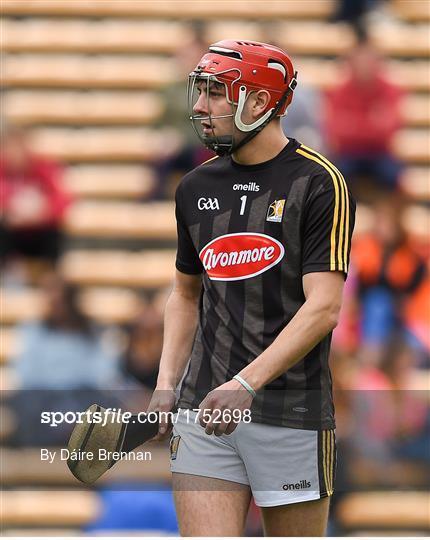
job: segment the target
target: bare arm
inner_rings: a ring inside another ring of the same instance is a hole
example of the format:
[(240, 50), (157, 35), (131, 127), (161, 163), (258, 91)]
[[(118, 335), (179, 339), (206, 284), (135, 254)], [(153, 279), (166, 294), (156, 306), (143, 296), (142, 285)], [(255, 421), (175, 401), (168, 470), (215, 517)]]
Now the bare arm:
[[(175, 401), (175, 389), (181, 378), (190, 355), (198, 323), (198, 306), (201, 290), (201, 276), (189, 275), (176, 271), (174, 285), (165, 307), (163, 348), (160, 363), (157, 385), (152, 397), (148, 410), (168, 412), (173, 408)], [(168, 431), (168, 424), (162, 420), (159, 427), (159, 434), (155, 439), (161, 439)]]
[(336, 327), (341, 304), (344, 281), (343, 273), (337, 272), (307, 273), (303, 278), (303, 285), (306, 301), (293, 318), (269, 347), (239, 373), (256, 391), (281, 375), (297, 363), (309, 352), (328, 334)]
[(198, 321), (198, 306), (201, 290), (201, 276), (186, 275), (176, 270), (174, 286), (165, 306), (163, 348), (160, 363), (159, 373), (157, 383), (157, 389), (175, 389), (181, 378), (190, 355)]

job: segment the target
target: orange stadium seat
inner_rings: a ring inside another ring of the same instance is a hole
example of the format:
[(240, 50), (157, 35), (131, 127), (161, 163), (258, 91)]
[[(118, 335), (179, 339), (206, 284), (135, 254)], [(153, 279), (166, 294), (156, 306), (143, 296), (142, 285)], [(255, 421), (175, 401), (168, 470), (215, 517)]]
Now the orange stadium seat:
[[(2, 449), (2, 460), (0, 464), (0, 469), (3, 485), (28, 486), (40, 485), (51, 486), (69, 485), (76, 488), (82, 486), (69, 471), (64, 461), (56, 460), (51, 464), (40, 460), (40, 449)], [(124, 461), (120, 462), (96, 483), (102, 484), (120, 480), (165, 481), (170, 480), (169, 461), (169, 452), (167, 447), (151, 443), (150, 449), (152, 457), (150, 467), (136, 467), (136, 463)], [(51, 448), (52, 451), (60, 449)]]
[[(318, 21), (288, 22), (281, 25), (277, 40), (279, 44), (295, 55), (299, 54), (316, 56), (327, 55), (341, 55), (348, 51), (354, 44), (356, 40), (352, 28), (345, 23), (328, 23), (322, 20)], [(426, 57), (428, 53), (428, 29), (424, 24), (418, 27), (405, 24), (378, 23), (370, 26), (370, 38), (383, 53), (392, 56), (407, 56)], [(324, 39), (320, 40), (323, 34)]]
[(151, 168), (138, 165), (119, 165), (115, 164), (107, 165), (94, 165), (79, 165), (67, 167), (65, 171), (64, 180), (65, 185), (69, 192), (76, 198), (91, 199), (141, 199), (150, 193), (155, 184), (154, 174)]
[(414, 25), (385, 22), (371, 28), (370, 36), (372, 40), (381, 51), (386, 54), (391, 56), (410, 57), (419, 57), (426, 58), (429, 53), (429, 29), (427, 24), (416, 24)]
[(430, 228), (430, 210), (424, 206), (418, 205), (409, 205), (403, 217), (404, 222), (404, 226), (410, 235), (427, 242), (429, 238), (428, 236)]
[(224, 39), (231, 39), (232, 36), (244, 36), (247, 40), (264, 41), (264, 36), (262, 26), (254, 21), (244, 20), (226, 20), (217, 18), (212, 22), (208, 22), (207, 28), (206, 30), (208, 43), (212, 43)]
[(393, 10), (394, 14), (403, 19), (412, 22), (421, 22), (430, 21), (430, 10), (427, 2), (422, 0), (391, 0), (391, 9)]
[(169, 202), (145, 203), (145, 204), (118, 202), (81, 201), (73, 205), (68, 213), (66, 221), (66, 230), (71, 236), (106, 238), (135, 238), (176, 240), (176, 226), (173, 203)]
[(28, 124), (36, 123), (57, 124), (93, 125), (102, 124), (141, 124), (152, 123), (159, 119), (164, 111), (164, 104), (160, 96), (152, 92), (130, 91), (96, 91), (86, 92), (55, 90), (57, 91), (27, 90), (12, 90), (5, 93), (2, 104), (5, 117), (15, 123)]
[(404, 129), (397, 133), (393, 144), (393, 148), (396, 155), (402, 160), (409, 163), (426, 164), (430, 163), (430, 138), (428, 130), (412, 129)]
[(430, 67), (428, 62), (423, 60), (406, 61), (398, 60), (399, 61), (392, 60), (387, 62), (387, 72), (392, 81), (408, 91), (427, 92), (430, 90)]
[[(54, 2), (47, 0), (3, 0), (2, 7), (3, 14), (10, 15), (56, 15), (79, 16), (116, 16), (167, 17), (188, 19), (193, 18), (211, 18), (218, 16), (245, 18), (250, 17), (250, 8), (247, 2), (224, 2), (220, 3), (206, 2), (196, 2), (192, 0), (182, 0), (179, 9), (177, 0), (159, 0), (155, 2), (138, 2), (131, 0), (121, 0), (121, 2), (112, 2), (108, 0), (92, 0), (69, 2)], [(322, 2), (318, 0), (290, 0), (286, 2), (280, 2), (276, 0), (266, 0), (264, 4), (264, 10), (259, 10), (258, 17), (271, 19), (275, 17), (319, 18), (327, 17), (333, 12), (334, 6), (333, 0)]]
[(18, 527), (8, 527), (6, 531), (4, 532), (4, 536), (11, 537), (28, 537), (32, 538), (37, 537), (53, 537), (51, 538), (75, 537), (80, 536), (83, 532), (78, 528), (66, 527), (51, 527), (47, 528), (41, 527), (28, 527), (24, 528)]
[(425, 201), (430, 200), (430, 169), (425, 167), (408, 167), (401, 176), (400, 182), (401, 188), (408, 196)]
[(173, 129), (154, 130), (147, 128), (133, 127), (95, 128), (95, 127), (76, 129), (53, 127), (33, 129), (32, 134), (34, 149), (39, 153), (49, 155), (60, 160), (86, 162), (103, 161), (107, 162), (124, 161), (153, 161), (165, 154), (166, 148), (171, 151), (179, 145), (180, 137)]
[[(387, 63), (387, 75), (393, 82), (399, 85), (406, 90), (420, 92), (430, 90), (430, 69), (427, 61), (419, 60), (411, 62), (401, 60), (389, 60)], [(339, 66), (337, 62), (333, 60), (308, 58), (304, 57), (296, 57), (295, 66), (299, 73), (300, 80), (307, 84), (323, 89), (327, 88), (339, 81)]]
[(430, 516), (429, 512), (430, 502), (430, 494), (423, 492), (401, 492), (367, 492), (350, 494), (344, 497), (337, 507), (337, 514), (342, 526), (348, 529), (368, 527), (381, 527), (388, 529), (410, 528), (416, 530), (427, 530), (430, 526)]
[(183, 23), (172, 21), (141, 21), (108, 19), (95, 21), (82, 19), (32, 19), (20, 21), (5, 19), (3, 23), (3, 50), (7, 52), (53, 52), (84, 52), (88, 53), (121, 52), (174, 53), (178, 42), (188, 40), (187, 26)]
[[(411, 236), (428, 243), (428, 232), (430, 229), (430, 210), (424, 206), (419, 204), (413, 204), (408, 206), (403, 217), (405, 230)], [(374, 225), (376, 217), (370, 207), (364, 204), (357, 204), (356, 221), (354, 232), (355, 237), (370, 231)]]
[[(2, 78), (4, 86), (25, 87), (84, 88), (158, 88), (179, 79), (173, 59), (169, 58), (144, 56), (139, 57), (102, 55), (91, 57), (70, 54), (66, 55), (29, 54), (10, 54), (4, 56)], [(410, 91), (428, 91), (430, 87), (430, 71), (427, 61), (417, 60), (411, 63), (403, 60), (389, 60), (387, 66), (388, 75), (395, 82)], [(339, 80), (338, 63), (334, 60), (297, 57), (295, 63), (301, 80), (316, 87), (326, 88)]]
[(61, 526), (81, 526), (95, 519), (101, 510), (101, 504), (96, 493), (89, 491), (33, 491), (6, 491), (2, 493), (2, 503), (0, 511), (2, 526)]
[[(166, 151), (171, 154), (180, 147), (181, 139), (179, 133), (172, 129), (155, 130), (147, 128), (118, 126), (120, 127), (99, 128), (91, 127), (77, 130), (69, 128), (57, 127), (36, 128), (32, 131), (34, 147), (39, 153), (49, 155), (60, 160), (71, 162), (88, 162), (101, 161), (110, 162), (133, 161), (148, 161), (152, 162), (168, 155)], [(397, 135), (393, 144), (394, 153), (401, 159), (408, 163), (414, 163), (425, 164), (429, 162), (429, 137), (427, 131), (418, 129), (403, 129)]]
[(18, 345), (14, 328), (10, 327), (6, 327), (2, 326), (0, 329), (0, 333), (1, 337), (0, 342), (0, 363), (3, 363), (11, 358), (16, 354)]
[(87, 56), (76, 54), (60, 54), (56, 55), (31, 53), (27, 54), (12, 54), (4, 55), (2, 69), (2, 86), (69, 88), (159, 88), (177, 79), (176, 68), (172, 59), (163, 57), (143, 56), (134, 57), (101, 55)]
[(173, 281), (175, 265), (175, 250), (149, 250), (139, 253), (120, 251), (112, 251), (98, 250), (96, 251), (70, 251), (64, 255), (61, 261), (62, 274), (70, 281), (82, 285), (106, 285), (153, 288), (169, 286)]
[(430, 99), (429, 95), (411, 94), (406, 96), (403, 105), (403, 114), (406, 125), (420, 127), (428, 127), (430, 124)]
[[(80, 296), (80, 302), (85, 313), (90, 317), (102, 323), (115, 323), (119, 324), (130, 321), (137, 315), (140, 304), (139, 296), (134, 291), (127, 289), (107, 287), (101, 288), (94, 287), (83, 290)], [(14, 324), (41, 317), (43, 313), (43, 300), (42, 293), (37, 289), (10, 290), (0, 289), (0, 293), (2, 301), (1, 324)]]
[[(351, 472), (351, 479), (355, 485), (361, 489), (371, 489), (376, 487), (388, 489), (389, 488), (394, 489), (400, 485), (407, 485), (411, 488), (419, 489), (425, 487), (427, 483), (426, 466), (421, 463), (415, 463), (410, 460), (394, 460), (385, 464), (382, 469), (380, 463), (370, 458), (356, 457)], [(425, 387), (420, 383), (421, 396), (429, 387), (429, 383)], [(413, 390), (418, 390), (418, 388), (413, 388)]]
[[(293, 55), (311, 55), (315, 56), (328, 55), (343, 55), (355, 42), (353, 30), (346, 24), (338, 23), (334, 24), (320, 20), (318, 21), (308, 21), (282, 22), (273, 29), (274, 33), (271, 37)], [(371, 38), (380, 50), (385, 54), (393, 56), (405, 56), (426, 57), (428, 53), (428, 29), (426, 25), (412, 26), (405, 24), (379, 23), (372, 26), (370, 32)], [(263, 41), (268, 38), (264, 33), (264, 27), (257, 23), (250, 21), (217, 20), (208, 25), (208, 40), (211, 42), (236, 36), (244, 36), (248, 39)], [(320, 36), (324, 34), (324, 41)]]

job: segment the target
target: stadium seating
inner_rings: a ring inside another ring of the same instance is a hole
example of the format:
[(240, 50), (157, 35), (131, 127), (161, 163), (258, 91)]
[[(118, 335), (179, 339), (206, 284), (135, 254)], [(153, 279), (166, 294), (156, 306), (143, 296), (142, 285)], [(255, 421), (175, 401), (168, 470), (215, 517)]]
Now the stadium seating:
[(151, 203), (141, 204), (137, 203), (89, 201), (75, 203), (68, 213), (65, 226), (68, 233), (73, 236), (108, 238), (130, 238), (174, 240), (176, 232), (173, 204), (169, 202)]
[[(78, 129), (73, 129), (69, 127), (51, 127), (35, 128), (32, 132), (35, 149), (42, 154), (47, 154), (59, 160), (76, 163), (107, 162), (135, 162), (144, 161), (153, 162), (166, 155), (166, 148), (170, 153), (174, 147), (179, 148), (181, 139), (178, 133), (169, 129), (157, 130), (148, 128), (122, 127), (85, 127)], [(427, 130), (417, 129), (403, 129), (396, 136), (394, 144), (394, 151), (398, 158), (408, 163), (425, 164), (430, 162), (429, 147), (429, 136)]]
[(403, 106), (403, 112), (405, 124), (409, 126), (424, 127), (428, 127), (430, 124), (430, 99), (428, 95), (411, 94), (405, 98)]
[(25, 51), (42, 52), (50, 52), (54, 50), (60, 52), (106, 53), (119, 52), (168, 53), (174, 54), (178, 41), (186, 41), (188, 37), (187, 26), (183, 23), (171, 21), (140, 21), (111, 19), (103, 20), (62, 19), (31, 19), (23, 21), (6, 20), (3, 24), (3, 51), (8, 52), (21, 52)]
[(425, 242), (428, 242), (428, 235), (430, 228), (430, 210), (424, 206), (418, 205), (410, 205), (406, 210), (403, 218), (406, 231), (412, 236)]
[[(84, 312), (89, 316), (102, 323), (115, 323), (119, 324), (130, 321), (137, 315), (140, 306), (139, 297), (136, 292), (128, 289), (109, 287), (100, 288), (94, 287), (83, 290), (80, 299)], [(43, 299), (40, 291), (36, 289), (13, 290), (5, 289), (0, 289), (0, 294), (2, 301), (1, 324), (14, 324), (40, 317), (43, 313)]]
[[(53, 463), (40, 460), (40, 449), (31, 448), (2, 450), (2, 461), (0, 465), (3, 486), (31, 486), (42, 484), (52, 487), (68, 486), (83, 487), (81, 483), (72, 475), (67, 467), (66, 462), (56, 458)], [(170, 477), (168, 462), (169, 458), (169, 451), (165, 446), (152, 443), (148, 446), (144, 446), (142, 450), (151, 452), (151, 462), (150, 466), (143, 464), (137, 468), (135, 462), (123, 460), (97, 482), (97, 485), (109, 484), (114, 481), (168, 481)], [(57, 451), (56, 457), (60, 455), (58, 448), (50, 448), (51, 451)]]
[(134, 253), (122, 251), (71, 251), (64, 256), (61, 262), (62, 273), (67, 280), (82, 285), (106, 285), (136, 287), (155, 288), (168, 286), (173, 280), (175, 256), (175, 250), (161, 250), (147, 251), (140, 253)]
[[(407, 485), (411, 488), (422, 489), (428, 485), (428, 471), (426, 465), (422, 463), (416, 463), (406, 460), (394, 460), (386, 463), (381, 468), (381, 463), (371, 458), (354, 457), (354, 467), (351, 468), (351, 479), (356, 487), (363, 490), (372, 489), (375, 485), (383, 489), (397, 489), (401, 486)], [(418, 369), (416, 379), (422, 378), (419, 382), (421, 395), (424, 399), (426, 393), (430, 390), (429, 377), (429, 372), (426, 370), (424, 378)], [(425, 383), (425, 387), (421, 386)]]
[(412, 129), (407, 130), (402, 130), (396, 134), (394, 142), (394, 152), (402, 161), (420, 164), (428, 164), (430, 161), (430, 155), (429, 151), (430, 145), (430, 136), (428, 130)]
[(5, 531), (4, 536), (11, 537), (53, 537), (57, 538), (70, 537), (76, 537), (81, 535), (81, 531), (79, 528), (67, 527), (69, 528), (59, 527), (52, 527), (48, 528), (42, 527), (28, 527), (24, 528), (18, 527), (8, 527), (6, 533)]
[[(430, 88), (430, 68), (427, 61), (417, 60), (412, 63), (404, 60), (391, 60), (387, 62), (387, 76), (394, 82), (406, 90), (416, 92), (428, 92)], [(296, 66), (299, 72), (300, 80), (309, 85), (324, 89), (329, 87), (339, 80), (338, 73), (338, 66), (336, 61), (327, 59), (318, 59), (301, 57), (296, 59)]]
[[(111, 56), (107, 55), (83, 56), (75, 54), (52, 55), (46, 54), (27, 53), (4, 55), (2, 81), (5, 86), (27, 87), (78, 88), (106, 88), (152, 89), (159, 88), (176, 80), (176, 67), (170, 58), (145, 56)], [(402, 60), (389, 60), (388, 65), (388, 75), (398, 84), (409, 90), (416, 91), (428, 91), (430, 86), (429, 67), (427, 61), (419, 60), (412, 63)], [(337, 61), (329, 59), (315, 59), (311, 57), (296, 57), (296, 64), (301, 80), (309, 84), (325, 89), (339, 79)]]
[(21, 87), (84, 88), (159, 88), (176, 80), (176, 68), (171, 58), (148, 56), (130, 57), (102, 55), (87, 56), (75, 54), (60, 54), (56, 55), (32, 53), (28, 54), (10, 54), (4, 56), (2, 64), (2, 85)]
[(134, 127), (84, 128), (78, 129), (58, 127), (50, 127), (48, 128), (37, 128), (32, 132), (35, 149), (40, 153), (49, 155), (60, 160), (71, 162), (87, 162), (102, 161), (106, 162), (143, 161), (155, 161), (163, 156), (167, 148), (178, 146), (180, 139), (173, 130), (157, 130), (146, 128)]
[[(182, 1), (178, 10), (178, 3), (174, 0), (159, 0), (155, 3), (137, 2), (130, 0), (121, 0), (121, 2), (112, 2), (104, 0), (94, 0), (83, 2), (52, 2), (44, 0), (4, 0), (2, 7), (3, 13), (7, 15), (46, 15), (75, 16), (156, 17), (169, 17), (189, 19), (222, 17), (243, 18), (248, 18), (250, 14), (248, 3), (223, 2), (216, 4), (212, 2), (196, 2), (188, 0)], [(305, 2), (298, 0), (291, 0), (281, 3), (276, 0), (265, 0), (264, 10), (260, 10), (257, 17), (271, 19), (275, 17), (322, 18), (331, 14), (335, 3), (331, 0), (323, 2), (316, 0), (309, 0)]]
[[(314, 55), (323, 56), (342, 55), (356, 43), (352, 28), (345, 24), (328, 24), (323, 21), (305, 21), (303, 22), (285, 23), (281, 28), (278, 37), (279, 44), (296, 55)], [(370, 37), (382, 53), (395, 57), (411, 56), (426, 57), (428, 53), (428, 29), (424, 25), (417, 28), (399, 24), (384, 23), (378, 24), (371, 28)], [(323, 34), (325, 39), (320, 39)]]
[(420, 0), (392, 0), (391, 4), (395, 14), (405, 20), (412, 22), (425, 22), (430, 20), (430, 11), (427, 2)]
[(154, 187), (155, 183), (153, 172), (151, 168), (138, 165), (103, 165), (93, 164), (91, 165), (81, 165), (71, 166), (66, 169), (63, 181), (68, 190), (74, 197), (82, 199), (112, 199), (116, 200), (127, 199), (142, 199), (149, 194)]
[(15, 328), (11, 327), (6, 327), (2, 326), (4, 327), (0, 327), (0, 332), (1, 336), (0, 343), (0, 364), (8, 362), (13, 356), (17, 351), (17, 345), (18, 347), (16, 332)]
[(406, 169), (401, 178), (400, 184), (402, 189), (408, 196), (419, 200), (426, 201), (430, 200), (430, 169), (425, 167), (410, 167)]
[(430, 494), (423, 492), (394, 492), (366, 492), (349, 494), (340, 501), (337, 510), (337, 515), (343, 527), (347, 529), (353, 529), (367, 527), (380, 527), (386, 529), (400, 530), (398, 529), (428, 530), (430, 526)]
[(98, 497), (95, 493), (88, 491), (33, 491), (8, 491), (2, 493), (2, 503), (0, 511), (1, 520), (3, 526), (17, 525), (22, 526), (81, 526), (95, 519), (101, 509)]
[(10, 121), (22, 124), (61, 124), (83, 126), (87, 125), (114, 124), (126, 125), (131, 124), (150, 124), (156, 122), (164, 111), (164, 103), (157, 94), (147, 92), (121, 91), (110, 92), (102, 91), (83, 92), (18, 90), (6, 93), (3, 99), (3, 105), (6, 118)]

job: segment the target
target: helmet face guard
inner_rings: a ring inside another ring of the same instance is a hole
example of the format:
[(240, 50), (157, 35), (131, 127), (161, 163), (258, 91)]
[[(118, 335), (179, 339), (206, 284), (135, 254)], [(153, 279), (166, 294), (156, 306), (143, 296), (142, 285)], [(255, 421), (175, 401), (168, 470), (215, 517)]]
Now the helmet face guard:
[[(297, 83), (296, 76), (289, 57), (282, 51), (269, 45), (252, 42), (223, 41), (211, 46), (208, 53), (200, 60), (199, 64), (189, 76), (188, 83), (188, 106), (189, 116), (196, 134), (203, 144), (220, 155), (232, 154), (258, 134), (273, 118), (283, 116), (292, 98), (292, 93)], [(246, 101), (250, 94), (260, 90), (266, 90), (270, 96), (267, 108), (263, 115), (251, 124), (244, 124), (242, 115)], [(220, 84), (224, 85), (226, 101), (231, 105), (231, 113), (216, 116), (212, 112), (210, 95), (213, 88), (218, 89)], [(231, 133), (222, 136), (216, 135), (213, 120), (231, 118)], [(195, 112), (194, 108), (201, 93), (206, 93), (206, 113), (202, 115)], [(237, 137), (238, 132), (245, 135)]]
[[(233, 119), (235, 115), (233, 102), (229, 99), (226, 88), (226, 97), (231, 107), (231, 114), (213, 116), (210, 106), (210, 92), (213, 86), (217, 87), (221, 84), (226, 87), (215, 75), (211, 74), (200, 73), (197, 69), (190, 74), (188, 80), (187, 95), (189, 118), (198, 137), (204, 145), (215, 152), (219, 155), (225, 155), (231, 152), (233, 145)], [(225, 118), (232, 118), (232, 123), (231, 127), (232, 133), (221, 137), (216, 135), (214, 131), (213, 120), (223, 119)], [(202, 115), (194, 112), (194, 107), (201, 93), (205, 93), (206, 97), (208, 115)], [(209, 125), (212, 132), (208, 134), (204, 132), (204, 124)], [(237, 80), (241, 79), (239, 74)]]

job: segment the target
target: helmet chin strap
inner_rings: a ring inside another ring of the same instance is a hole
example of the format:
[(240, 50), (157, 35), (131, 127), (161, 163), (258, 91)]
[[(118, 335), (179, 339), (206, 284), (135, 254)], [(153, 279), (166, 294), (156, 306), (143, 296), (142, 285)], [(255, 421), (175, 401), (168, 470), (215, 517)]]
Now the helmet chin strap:
[(216, 138), (208, 139), (206, 145), (210, 149), (220, 156), (230, 155), (235, 152), (253, 139), (278, 113), (291, 93), (292, 93), (297, 85), (297, 72), (295, 72), (287, 90), (282, 96), (274, 108), (271, 109), (255, 122), (251, 124), (243, 124), (241, 117), (246, 99), (246, 87), (241, 86), (239, 92), (238, 107), (235, 116), (235, 123), (239, 130), (248, 133), (239, 143), (235, 144), (233, 135), (229, 135)]

